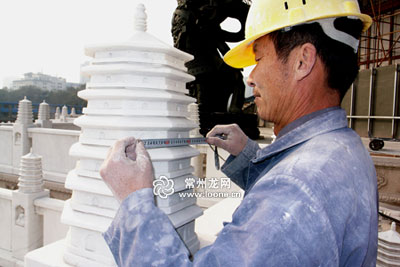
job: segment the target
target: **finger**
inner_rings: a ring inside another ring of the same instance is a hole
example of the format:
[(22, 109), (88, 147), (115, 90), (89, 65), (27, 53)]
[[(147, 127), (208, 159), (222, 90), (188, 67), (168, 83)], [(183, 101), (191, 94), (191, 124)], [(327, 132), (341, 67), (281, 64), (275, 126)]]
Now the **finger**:
[(214, 136), (223, 134), (227, 135), (231, 132), (231, 128), (230, 125), (216, 125), (207, 135), (207, 137), (214, 137)]
[(137, 141), (139, 142), (137, 142), (135, 151), (137, 156), (141, 155), (147, 157), (150, 161), (150, 157), (147, 150), (146, 149), (144, 145), (144, 143), (139, 140)]
[(151, 160), (149, 155), (145, 147), (144, 146), (143, 142), (138, 141), (136, 148), (137, 161), (137, 165), (143, 167), (143, 168), (148, 167), (152, 168)]
[(136, 141), (135, 143), (127, 146), (126, 149), (126, 153), (127, 157), (134, 161), (136, 161), (136, 156), (137, 158), (136, 151)]
[(206, 140), (207, 143), (211, 145), (215, 145), (215, 146), (225, 149), (227, 145), (225, 140), (220, 139), (222, 138), (216, 137), (208, 137)]
[(126, 137), (128, 138), (121, 139), (117, 141), (116, 142), (113, 147), (113, 151), (112, 154), (114, 155), (118, 155), (123, 157), (126, 158), (126, 148), (131, 145), (134, 144), (136, 139), (133, 137)]

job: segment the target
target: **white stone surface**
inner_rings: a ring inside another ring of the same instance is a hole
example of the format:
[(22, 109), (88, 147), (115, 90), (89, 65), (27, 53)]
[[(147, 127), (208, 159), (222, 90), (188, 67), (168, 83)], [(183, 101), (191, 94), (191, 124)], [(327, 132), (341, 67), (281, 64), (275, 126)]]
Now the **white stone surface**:
[(11, 252), (12, 247), (11, 246), (12, 235), (11, 237), (11, 228), (12, 198), (12, 191), (6, 189), (0, 188), (0, 209), (1, 213), (0, 228), (0, 250), (4, 250), (10, 252)]
[(30, 128), (28, 131), (32, 141), (32, 150), (34, 153), (42, 156), (42, 161), (43, 175), (45, 180), (60, 183), (64, 183), (68, 172), (76, 166), (77, 159), (69, 156), (70, 147), (79, 140), (79, 131), (65, 130), (41, 128)]
[(43, 198), (35, 199), (34, 204), (35, 208), (35, 212), (43, 217), (43, 245), (47, 245), (54, 242), (62, 239), (66, 236), (68, 229), (66, 225), (61, 223), (61, 215), (64, 205), (64, 201), (58, 199), (50, 198)]
[(9, 173), (14, 173), (12, 172), (13, 164), (13, 127), (11, 126), (0, 126), (0, 149), (1, 153), (0, 160), (0, 172)]
[(210, 245), (214, 242), (217, 237), (219, 233), (223, 228), (223, 222), (232, 222), (232, 215), (241, 202), (243, 198), (227, 198), (220, 201), (211, 207), (204, 211), (204, 214), (200, 217), (196, 219), (195, 231), (199, 237), (201, 243), (200, 248)]
[(25, 261), (25, 266), (42, 267), (70, 267), (71, 265), (66, 264), (63, 260), (63, 254), (66, 248), (65, 243), (66, 241), (63, 239), (52, 243), (49, 245), (32, 251), (26, 254), (24, 261)]

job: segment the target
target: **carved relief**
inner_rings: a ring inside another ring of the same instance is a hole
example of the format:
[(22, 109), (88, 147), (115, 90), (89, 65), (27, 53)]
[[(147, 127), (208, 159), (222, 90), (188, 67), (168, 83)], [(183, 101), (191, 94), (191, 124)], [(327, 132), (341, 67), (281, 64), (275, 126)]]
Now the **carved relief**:
[(15, 224), (23, 227), (25, 226), (25, 211), (23, 207), (19, 205), (19, 206), (16, 207), (15, 218)]
[(377, 177), (377, 183), (378, 189), (380, 189), (385, 186), (387, 185), (387, 178), (386, 180), (383, 174), (378, 174)]
[(21, 133), (15, 133), (14, 140), (14, 144), (16, 145), (20, 145), (21, 143)]
[(395, 196), (387, 194), (380, 194), (379, 197), (379, 201), (382, 202), (390, 204), (400, 205), (400, 196)]

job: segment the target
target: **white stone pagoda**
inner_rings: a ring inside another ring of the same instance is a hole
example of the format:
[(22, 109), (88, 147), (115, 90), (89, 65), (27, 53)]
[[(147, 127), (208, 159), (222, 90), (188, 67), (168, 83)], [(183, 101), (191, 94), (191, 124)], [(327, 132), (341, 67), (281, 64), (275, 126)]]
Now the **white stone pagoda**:
[[(193, 80), (193, 77), (187, 74), (184, 64), (193, 57), (163, 43), (146, 32), (146, 17), (144, 5), (139, 5), (136, 12), (135, 28), (136, 33), (126, 42), (86, 46), (85, 54), (93, 58), (90, 64), (82, 69), (83, 74), (90, 76), (90, 81), (84, 91), (79, 92), (79, 96), (89, 102), (83, 111), (84, 115), (75, 120), (75, 124), (81, 127), (80, 141), (71, 147), (69, 155), (80, 158), (76, 168), (69, 172), (65, 186), (73, 191), (72, 198), (66, 202), (61, 220), (70, 227), (65, 243), (64, 260), (68, 265), (79, 266), (115, 266), (114, 260), (101, 234), (108, 228), (118, 208), (119, 204), (99, 175), (99, 169), (111, 145), (118, 139), (130, 136), (143, 139), (158, 138), (186, 138), (197, 125), (188, 119), (188, 105), (194, 102), (193, 98), (186, 96), (186, 83)], [(164, 176), (174, 181), (174, 194), (165, 199), (157, 197), (155, 202), (168, 216), (192, 255), (199, 249), (199, 242), (194, 230), (194, 220), (202, 214), (202, 210), (197, 206), (195, 198), (180, 198), (177, 192), (190, 189), (186, 188), (185, 179), (192, 176), (194, 169), (190, 164), (191, 158), (198, 155), (198, 151), (190, 146), (149, 149), (155, 172), (155, 179)]]
[[(79, 92), (78, 96), (88, 101), (87, 107), (83, 110), (84, 114), (73, 122), (81, 128), (80, 140), (70, 148), (70, 155), (79, 159), (76, 168), (70, 171), (66, 180), (65, 187), (72, 190), (72, 198), (65, 203), (61, 221), (69, 226), (69, 231), (65, 240), (29, 253), (25, 260), (26, 266), (116, 266), (115, 262), (111, 253), (102, 236), (111, 223), (120, 205), (99, 175), (100, 167), (107, 154), (109, 148), (119, 139), (131, 136), (143, 139), (166, 138), (188, 138), (190, 131), (199, 126), (189, 120), (188, 105), (194, 102), (193, 98), (186, 96), (186, 83), (195, 79), (186, 73), (185, 62), (192, 60), (192, 56), (165, 44), (146, 32), (146, 15), (144, 5), (139, 4), (135, 16), (135, 34), (126, 42), (90, 45), (85, 48), (85, 54), (93, 58), (89, 65), (82, 68), (82, 73), (90, 77), (85, 90)], [(177, 192), (194, 190), (186, 188), (185, 178), (193, 178), (194, 169), (189, 162), (200, 153), (190, 146), (179, 147), (148, 149), (155, 172), (155, 179), (173, 179), (175, 193), (165, 198), (156, 197), (156, 205), (166, 213), (188, 249), (193, 255), (199, 248), (199, 241), (194, 231), (194, 220), (202, 214), (202, 209), (197, 206), (195, 198), (181, 198)], [(59, 253), (59, 257), (55, 255), (53, 261), (41, 258), (41, 255), (51, 255)]]

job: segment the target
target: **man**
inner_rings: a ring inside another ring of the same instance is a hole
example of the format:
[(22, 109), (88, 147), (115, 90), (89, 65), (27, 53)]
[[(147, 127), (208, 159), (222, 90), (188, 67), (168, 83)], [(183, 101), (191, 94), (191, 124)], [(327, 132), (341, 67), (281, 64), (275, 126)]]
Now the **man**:
[[(232, 180), (245, 190), (245, 197), (233, 215), (232, 222), (226, 224), (213, 245), (200, 249), (195, 256), (192, 263), (188, 258), (188, 252), (165, 215), (154, 205), (151, 187), (151, 164), (143, 145), (132, 138), (117, 142), (101, 171), (101, 175), (123, 202), (113, 223), (105, 234), (105, 238), (118, 264), (122, 266), (143, 266), (158, 265), (183, 266), (375, 266), (377, 251), (377, 195), (376, 176), (373, 164), (359, 137), (348, 127), (345, 111), (339, 108), (341, 100), (357, 74), (357, 36), (370, 25), (371, 20), (368, 16), (360, 14), (357, 1), (328, 0), (297, 1), (259, 0), (252, 3), (246, 27), (246, 40), (227, 54), (225, 61), (236, 68), (257, 63), (247, 82), (253, 87), (259, 114), (262, 119), (274, 122), (277, 138), (274, 143), (261, 150), (256, 143), (248, 139), (238, 127), (233, 125), (215, 127), (208, 135), (208, 142), (225, 149), (231, 154), (222, 169)], [(217, 139), (216, 134), (225, 134), (226, 140)]]

